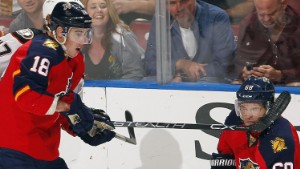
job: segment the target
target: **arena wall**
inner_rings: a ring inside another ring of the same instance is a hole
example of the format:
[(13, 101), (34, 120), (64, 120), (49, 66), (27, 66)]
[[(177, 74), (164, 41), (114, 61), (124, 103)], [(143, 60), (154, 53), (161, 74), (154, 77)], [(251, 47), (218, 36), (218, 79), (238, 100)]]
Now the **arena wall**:
[[(110, 116), (113, 121), (125, 121), (124, 113), (126, 109), (132, 113), (134, 121), (147, 122), (193, 123), (222, 123), (233, 107), (235, 99), (235, 92), (239, 87), (239, 85), (216, 84), (197, 84), (193, 83), (160, 85), (155, 83), (143, 82), (97, 81), (87, 81), (85, 84), (83, 97), (85, 104), (91, 107), (104, 109)], [(209, 159), (212, 152), (216, 152), (217, 143), (220, 130), (197, 130), (175, 129), (135, 128), (135, 132), (137, 140), (137, 145), (133, 145), (114, 138), (112, 141), (96, 147), (89, 146), (76, 137), (69, 136), (66, 132), (62, 132), (61, 155), (66, 161), (71, 169), (161, 169), (210, 169)], [(293, 87), (276, 87), (276, 97), (281, 92), (285, 90), (289, 91), (292, 95), (292, 99), (283, 116), (290, 120), (297, 128), (300, 135), (300, 110), (298, 109), (300, 101), (300, 92), (299, 88)], [(129, 137), (128, 133), (126, 128), (116, 127), (116, 132)]]

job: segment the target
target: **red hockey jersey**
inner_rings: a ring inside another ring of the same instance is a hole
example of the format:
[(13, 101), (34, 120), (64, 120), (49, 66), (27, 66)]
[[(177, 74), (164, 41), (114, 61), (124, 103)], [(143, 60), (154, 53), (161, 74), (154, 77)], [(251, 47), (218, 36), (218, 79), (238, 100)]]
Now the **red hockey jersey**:
[(35, 37), (30, 41), (21, 46), (12, 57), (5, 74), (0, 83), (0, 117), (2, 121), (0, 124), (0, 147), (13, 149), (27, 154), (39, 160), (53, 160), (57, 158), (59, 154), (58, 149), (60, 138), (61, 125), (68, 129), (67, 119), (55, 111), (57, 100), (62, 96), (71, 98), (66, 100), (72, 101), (72, 95), (66, 96), (70, 91), (76, 87), (83, 74), (84, 67), (82, 54), (72, 59), (67, 59), (61, 46), (52, 38), (44, 34)]
[[(235, 156), (236, 164), (236, 168), (239, 169), (253, 168), (254, 169), (300, 169), (300, 151), (299, 138), (296, 131), (295, 127), (290, 124), (287, 120), (282, 117), (279, 117), (270, 128), (261, 133), (250, 133), (246, 131), (236, 131), (224, 130), (221, 135), (219, 141), (218, 145), (218, 149), (219, 153), (226, 154), (230, 154)], [(230, 115), (235, 115), (235, 112)], [(229, 125), (233, 125), (232, 123)]]

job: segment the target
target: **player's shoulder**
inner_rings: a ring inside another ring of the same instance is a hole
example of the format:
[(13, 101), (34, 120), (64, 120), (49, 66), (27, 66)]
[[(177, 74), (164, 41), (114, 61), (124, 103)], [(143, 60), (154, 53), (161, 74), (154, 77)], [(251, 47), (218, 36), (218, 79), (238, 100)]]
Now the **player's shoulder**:
[(295, 146), (295, 142), (290, 123), (289, 121), (282, 117), (279, 117), (268, 129), (264, 131), (260, 137), (260, 143), (259, 150), (268, 166), (271, 166), (276, 163), (280, 161), (281, 162), (290, 162), (294, 157)]
[(286, 135), (289, 133), (286, 131), (291, 131), (291, 127), (292, 127), (290, 122), (285, 118), (281, 116), (278, 118), (277, 118), (270, 128), (270, 131), (273, 132), (277, 133), (281, 135)]
[(44, 33), (42, 31), (37, 29), (32, 28), (28, 28), (26, 29), (22, 29), (11, 33), (12, 36), (18, 41), (23, 44), (32, 39), (33, 39), (34, 36)]
[(280, 117), (276, 119), (273, 124), (262, 133), (262, 139), (267, 141), (268, 142), (272, 142), (279, 139), (280, 140), (286, 144), (293, 144), (294, 137), (293, 134), (293, 127), (289, 121), (283, 117)]
[(33, 48), (37, 51), (45, 53), (50, 52), (52, 53), (63, 52), (63, 50), (60, 44), (55, 40), (49, 36), (45, 34), (42, 34), (42, 35), (34, 37), (30, 46), (30, 48)]
[(29, 52), (28, 56), (33, 56), (33, 57), (37, 56), (50, 59), (50, 60), (59, 62), (65, 59), (65, 53), (61, 45), (55, 40), (49, 36), (45, 34), (41, 34), (41, 35), (34, 37), (28, 47), (29, 48)]

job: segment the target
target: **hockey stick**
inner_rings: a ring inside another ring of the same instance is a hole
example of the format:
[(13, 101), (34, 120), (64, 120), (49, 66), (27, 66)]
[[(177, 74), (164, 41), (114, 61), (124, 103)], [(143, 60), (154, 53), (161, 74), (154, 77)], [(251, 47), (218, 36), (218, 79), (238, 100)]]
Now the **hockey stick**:
[(250, 126), (249, 125), (249, 130), (254, 131), (262, 131), (269, 127), (284, 111), (290, 102), (291, 98), (291, 96), (289, 92), (287, 91), (283, 91), (278, 97), (272, 106), (267, 115), (262, 118), (261, 120), (254, 124)]
[[(105, 123), (100, 121), (94, 120), (94, 123), (92, 129), (87, 133), (91, 136), (89, 137), (93, 137), (97, 134), (99, 134), (101, 135), (102, 130), (106, 129), (109, 130), (110, 130), (115, 133), (115, 138), (126, 142), (132, 144), (136, 145), (136, 140), (133, 128), (128, 128), (128, 133), (129, 131), (130, 138), (129, 138), (114, 131), (111, 130), (115, 129), (109, 125), (108, 125)], [(74, 125), (79, 122), (80, 122), (80, 117), (76, 114), (74, 115), (68, 115), (68, 119), (69, 118), (71, 123)], [(133, 120), (132, 116), (130, 112), (126, 110), (125, 113), (125, 117), (126, 121), (131, 121)], [(101, 115), (102, 112), (92, 112), (95, 114)]]
[[(136, 136), (135, 138), (134, 128), (130, 127), (128, 127), (128, 131), (130, 138), (127, 137), (117, 133), (116, 134), (115, 138), (119, 139), (126, 142), (136, 145)], [(132, 115), (127, 109), (125, 112), (125, 118), (127, 122), (132, 122), (133, 120)]]
[(278, 96), (268, 113), (267, 115), (254, 125), (246, 126), (230, 125), (230, 126), (223, 124), (220, 123), (216, 124), (208, 124), (198, 123), (194, 124), (188, 123), (177, 123), (155, 122), (134, 122), (128, 121), (124, 122), (118, 121), (113, 121), (115, 127), (127, 127), (131, 128), (135, 127), (140, 128), (160, 128), (181, 129), (190, 129), (211, 130), (247, 130), (262, 131), (266, 129), (268, 127), (282, 114), (288, 105), (291, 99), (289, 92), (285, 91)]

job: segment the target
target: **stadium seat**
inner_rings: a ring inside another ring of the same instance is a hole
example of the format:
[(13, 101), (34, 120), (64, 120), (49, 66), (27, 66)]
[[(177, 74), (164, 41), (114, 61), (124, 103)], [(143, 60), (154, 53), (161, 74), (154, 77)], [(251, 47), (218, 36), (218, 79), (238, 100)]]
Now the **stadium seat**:
[(11, 22), (14, 18), (4, 17), (0, 17), (0, 26), (9, 27), (9, 26)]
[(151, 22), (147, 20), (141, 19), (137, 19), (133, 21), (132, 21), (130, 25), (130, 27), (133, 33), (136, 35), (137, 39), (138, 42), (143, 49), (146, 49), (147, 46), (147, 42), (149, 34), (150, 26)]

